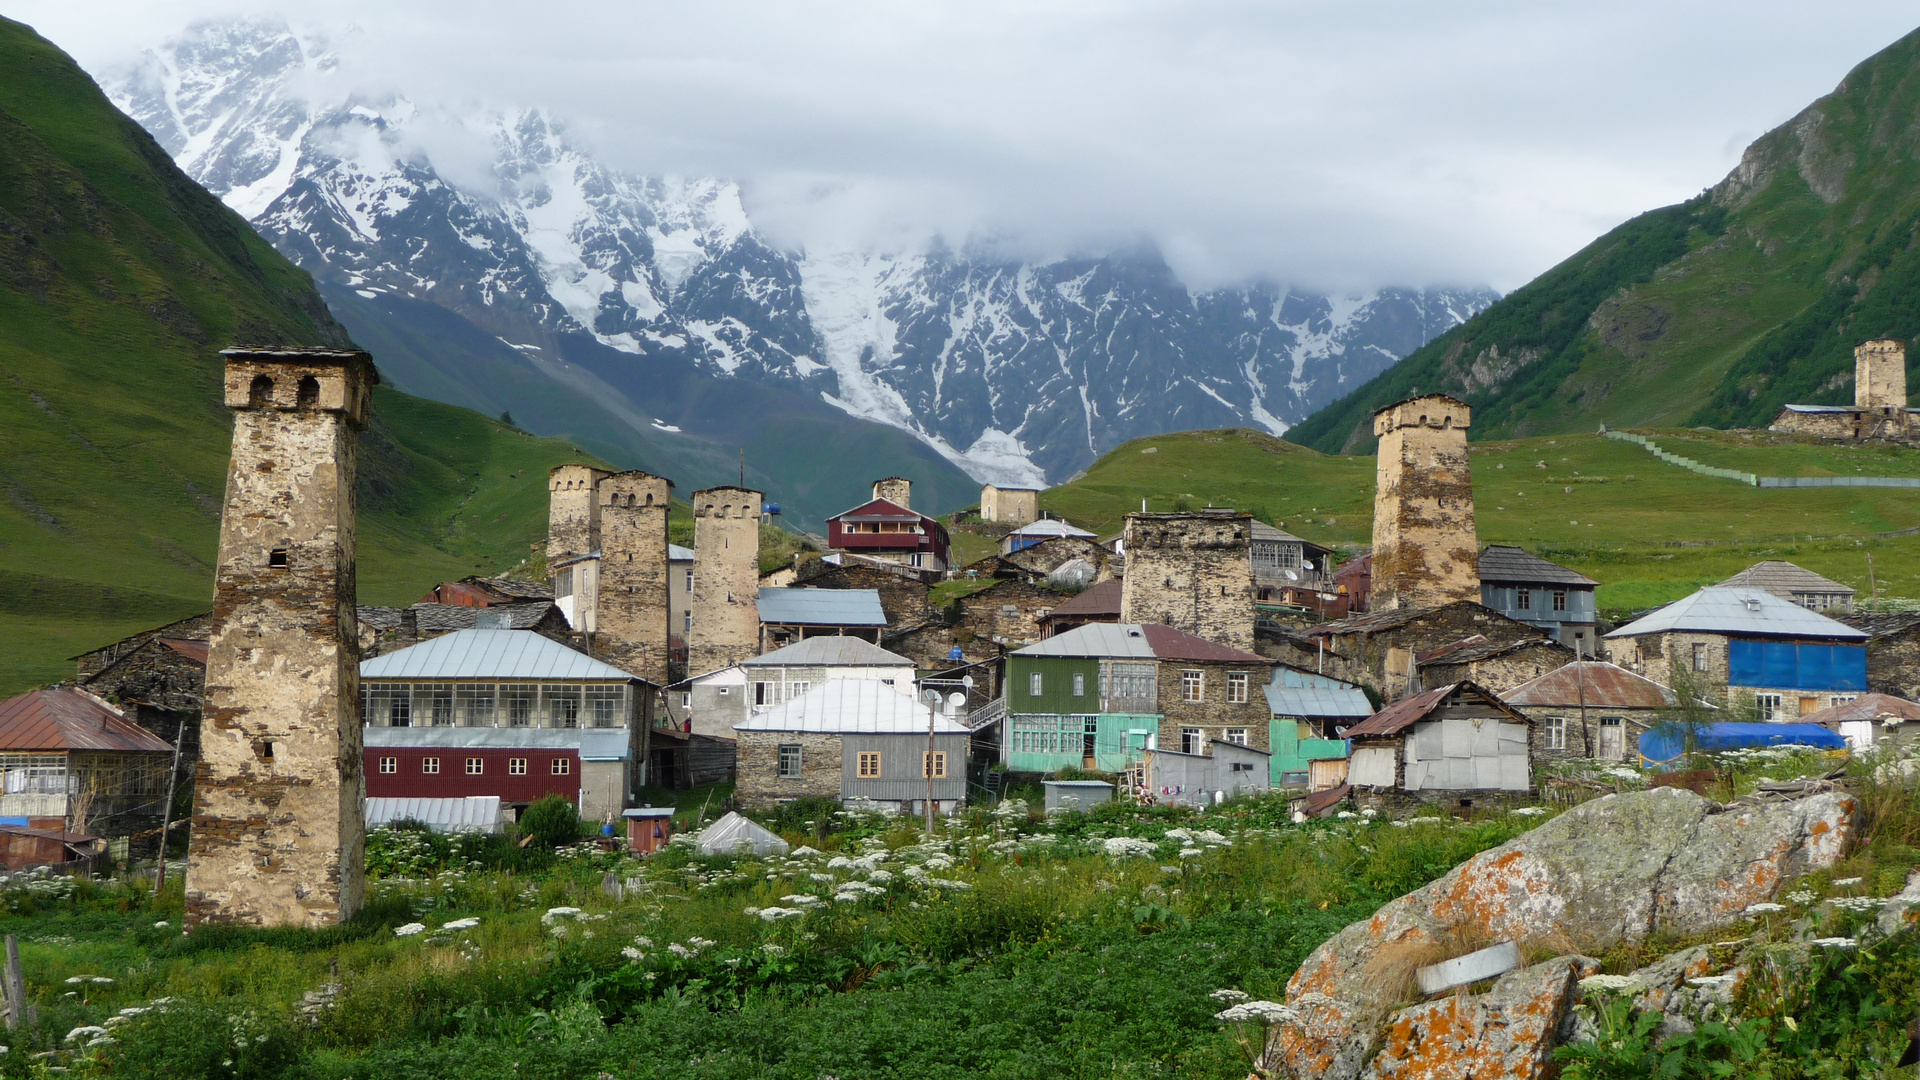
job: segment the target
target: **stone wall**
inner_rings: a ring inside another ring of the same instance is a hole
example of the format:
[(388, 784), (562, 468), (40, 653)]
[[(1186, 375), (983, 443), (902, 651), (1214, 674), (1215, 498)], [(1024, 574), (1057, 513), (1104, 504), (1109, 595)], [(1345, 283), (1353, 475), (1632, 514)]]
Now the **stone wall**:
[[(1607, 641), (1608, 650), (1613, 662), (1662, 685), (1672, 686), (1674, 673), (1678, 669), (1691, 674), (1695, 681), (1712, 687), (1725, 688), (1729, 680), (1729, 655), (1728, 638), (1720, 634), (1676, 632), (1644, 635)], [(1696, 669), (1693, 664), (1694, 645), (1704, 646), (1704, 669)]]
[(1920, 623), (1901, 631), (1873, 638), (1868, 644), (1868, 683), (1870, 691), (1890, 694), (1912, 700), (1920, 700)]
[[(1261, 640), (1258, 652), (1288, 664), (1368, 686), (1385, 695), (1390, 688), (1403, 693), (1404, 684), (1388, 677), (1388, 660), (1397, 650), (1415, 654), (1432, 650), (1476, 634), (1498, 643), (1546, 639), (1538, 628), (1511, 619), (1474, 601), (1453, 603), (1391, 618), (1377, 616), (1356, 620), (1354, 632), (1338, 632), (1342, 624), (1326, 624), (1330, 632), (1293, 637), (1269, 635)], [(1317, 639), (1326, 641), (1325, 653), (1312, 647)], [(1432, 679), (1423, 680), (1430, 686), (1438, 684)]]
[(1030, 523), (1038, 519), (1037, 491), (1029, 489), (1002, 489), (992, 485), (985, 485), (982, 489), (980, 504), (980, 518), (985, 521), (1008, 524), (1014, 526)]
[(1575, 655), (1573, 649), (1558, 643), (1544, 640), (1484, 659), (1457, 664), (1438, 663), (1418, 668), (1421, 685), (1427, 688), (1463, 681), (1471, 681), (1495, 693), (1502, 693), (1574, 661)]
[(1248, 651), (1254, 647), (1255, 593), (1250, 556), (1252, 515), (1229, 510), (1206, 510), (1195, 512), (1127, 515), (1124, 536), (1126, 571), (1122, 581), (1122, 623), (1161, 623), (1223, 645)]
[(872, 589), (878, 592), (883, 612), (891, 628), (919, 624), (931, 615), (928, 599), (929, 587), (916, 575), (904, 575), (876, 567), (863, 565), (835, 566), (820, 560), (813, 560), (804, 564), (792, 584), (825, 589)]
[[(838, 734), (787, 732), (739, 732), (737, 741), (736, 798), (742, 806), (762, 806), (779, 801), (804, 797), (840, 799), (844, 766), (842, 740)], [(778, 776), (778, 747), (784, 744), (796, 744), (802, 747), (802, 770), (799, 779), (783, 779)]]
[(551, 468), (549, 476), (549, 528), (547, 559), (549, 567), (570, 557), (587, 555), (598, 547), (600, 536), (600, 502), (597, 496), (598, 483), (609, 473), (583, 465), (569, 464)]
[(1905, 344), (1895, 340), (1871, 340), (1856, 346), (1855, 402), (1857, 409), (1890, 409), (1905, 413), (1908, 401)]
[(876, 499), (885, 499), (904, 509), (911, 509), (911, 482), (903, 477), (889, 477), (874, 482), (872, 486), (872, 497)]
[(600, 560), (594, 655), (635, 675), (661, 685), (669, 682), (670, 591), (668, 551), (668, 521), (671, 484), (663, 478), (634, 470), (605, 477), (599, 482)]
[(695, 524), (695, 587), (692, 599), (693, 620), (689, 641), (689, 674), (698, 675), (725, 667), (758, 654), (759, 630), (757, 599), (759, 585), (758, 546), (762, 493), (734, 486), (693, 492)]
[(1479, 599), (1478, 548), (1467, 438), (1471, 410), (1463, 403), (1440, 394), (1415, 398), (1385, 408), (1374, 414), (1374, 434), (1379, 437), (1370, 609), (1374, 611)]
[(1769, 431), (1806, 435), (1835, 440), (1851, 440), (1857, 437), (1861, 413), (1855, 410), (1812, 413), (1783, 409), (1769, 427)]
[(357, 910), (363, 899), (364, 797), (355, 624), (356, 476), (357, 434), (370, 417), (375, 370), (365, 353), (261, 353), (228, 351), (225, 402), (235, 410), (234, 436), (220, 534), (213, 631), (209, 646), (202, 736), (186, 885), (187, 920), (261, 925), (322, 926), (339, 922)]
[[(1260, 750), (1270, 750), (1269, 725), (1272, 715), (1262, 687), (1272, 679), (1272, 668), (1262, 664), (1203, 662), (1167, 659), (1159, 662), (1157, 684), (1158, 712), (1162, 715), (1157, 745), (1166, 750), (1182, 751), (1181, 728), (1201, 728), (1207, 741), (1224, 741), (1227, 728), (1246, 728), (1249, 738), (1247, 745)], [(1199, 671), (1202, 676), (1202, 701), (1184, 701), (1182, 672)], [(1247, 701), (1240, 703), (1229, 702), (1230, 673), (1247, 675)]]

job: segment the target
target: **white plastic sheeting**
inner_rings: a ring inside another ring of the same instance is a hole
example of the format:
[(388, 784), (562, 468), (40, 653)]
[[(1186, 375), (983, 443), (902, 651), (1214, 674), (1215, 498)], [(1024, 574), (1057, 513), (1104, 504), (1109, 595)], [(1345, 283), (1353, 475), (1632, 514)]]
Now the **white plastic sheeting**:
[(693, 837), (701, 855), (729, 854), (788, 854), (790, 845), (772, 832), (735, 812), (730, 812)]

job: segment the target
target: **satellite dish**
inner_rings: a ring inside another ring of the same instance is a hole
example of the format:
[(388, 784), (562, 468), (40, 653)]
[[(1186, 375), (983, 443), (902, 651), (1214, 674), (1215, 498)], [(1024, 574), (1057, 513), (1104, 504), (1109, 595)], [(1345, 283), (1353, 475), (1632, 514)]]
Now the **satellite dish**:
[(940, 692), (936, 689), (928, 689), (924, 691), (924, 698), (930, 702), (938, 702), (940, 698)]
[(974, 678), (970, 675), (962, 677), (961, 683), (966, 689), (971, 689), (975, 686)]
[(955, 707), (960, 707), (966, 704), (967, 698), (965, 694), (957, 692), (949, 696), (948, 700), (948, 704)]

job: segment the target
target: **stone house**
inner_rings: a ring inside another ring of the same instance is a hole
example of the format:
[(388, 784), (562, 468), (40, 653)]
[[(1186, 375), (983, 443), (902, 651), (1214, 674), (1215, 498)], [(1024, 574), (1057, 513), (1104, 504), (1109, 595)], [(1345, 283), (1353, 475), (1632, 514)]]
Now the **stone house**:
[[(0, 773), (4, 773), (4, 788), (0, 792), (0, 824), (124, 839), (158, 828), (163, 812), (174, 748), (126, 717), (122, 710), (83, 690), (67, 685), (23, 693), (0, 703)], [(143, 844), (149, 854), (156, 844), (148, 837)]]
[(1017, 526), (1039, 520), (1038, 499), (1039, 489), (1024, 487), (1002, 487), (986, 483), (981, 490), (979, 515), (982, 521), (1011, 524)]
[(1332, 591), (1333, 558), (1331, 550), (1256, 519), (1251, 522), (1250, 558), (1258, 601), (1296, 606), (1311, 606), (1299, 603), (1309, 595)]
[(188, 638), (142, 635), (139, 643), (84, 679), (79, 686), (115, 705), (125, 717), (164, 742), (180, 746), (178, 780), (190, 782), (199, 756), (200, 723), (207, 654), (207, 641)]
[(1656, 725), (1679, 702), (1676, 694), (1667, 687), (1608, 662), (1584, 660), (1570, 663), (1502, 693), (1502, 699), (1533, 718), (1532, 750), (1536, 761), (1563, 758), (1581, 758), (1639, 763), (1639, 736)]
[(1596, 645), (1596, 581), (1511, 545), (1490, 545), (1480, 553), (1478, 565), (1482, 603), (1515, 620), (1535, 625), (1582, 656), (1592, 656)]
[(809, 638), (720, 671), (691, 678), (671, 688), (667, 696), (669, 726), (712, 738), (733, 739), (735, 726), (837, 678), (875, 680), (911, 692), (916, 674), (915, 661), (851, 635)]
[(908, 657), (925, 670), (996, 661), (1008, 651), (1042, 640), (1042, 622), (1056, 606), (1071, 599), (1071, 595), (1042, 583), (1020, 578), (1003, 578), (978, 591), (958, 597), (920, 623), (890, 629), (881, 641), (885, 647)]
[(1255, 593), (1250, 551), (1252, 516), (1227, 508), (1210, 508), (1199, 511), (1160, 514), (1132, 513), (1125, 516), (1122, 618), (1130, 623), (1163, 625), (1238, 650), (1252, 649), (1255, 637)]
[(1490, 692), (1468, 682), (1434, 688), (1396, 702), (1345, 732), (1352, 744), (1347, 781), (1361, 804), (1401, 810), (1427, 801), (1470, 807), (1476, 797), (1522, 794), (1532, 790), (1531, 729), (1534, 721)]
[(966, 566), (963, 571), (965, 577), (1018, 577), (1023, 576), (1048, 577), (1073, 560), (1082, 560), (1096, 567), (1098, 579), (1104, 580), (1112, 578), (1112, 552), (1091, 538), (1064, 536), (1044, 540), (1013, 551), (988, 556)]
[(1867, 678), (1869, 691), (1911, 699), (1920, 699), (1920, 612), (1880, 613), (1852, 612), (1838, 617), (1838, 621), (1867, 634)]
[(1092, 623), (1116, 623), (1120, 621), (1121, 583), (1116, 579), (1110, 579), (1094, 585), (1051, 608), (1039, 621), (1041, 638), (1045, 638)]
[(1856, 595), (1856, 589), (1785, 561), (1767, 560), (1758, 563), (1719, 583), (1719, 587), (1760, 589), (1812, 611), (1827, 613), (1842, 613), (1850, 611)]
[(1389, 609), (1315, 626), (1290, 634), (1270, 631), (1262, 637), (1258, 651), (1290, 666), (1316, 671), (1371, 688), (1390, 701), (1406, 694), (1414, 683), (1416, 654), (1449, 646), (1476, 635), (1498, 644), (1545, 641), (1545, 635), (1538, 628), (1508, 617), (1476, 601), (1458, 601), (1437, 606)]
[(1756, 588), (1708, 587), (1617, 629), (1605, 636), (1615, 661), (1630, 670), (1670, 687), (1679, 679), (1693, 681), (1702, 690), (1725, 691), (1736, 704), (1751, 698), (1759, 720), (1790, 722), (1868, 691), (1868, 634)]
[(1905, 344), (1895, 340), (1872, 340), (1855, 348), (1854, 405), (1785, 405), (1768, 430), (1809, 435), (1850, 442), (1877, 439), (1910, 441), (1920, 434), (1920, 411), (1908, 407)]
[(1880, 693), (1867, 693), (1853, 700), (1835, 705), (1800, 718), (1803, 723), (1818, 724), (1841, 735), (1853, 751), (1864, 751), (1886, 740), (1908, 744), (1920, 735), (1920, 703)]
[(857, 559), (840, 560), (837, 555), (801, 563), (793, 578), (793, 586), (819, 589), (870, 590), (878, 594), (882, 611), (889, 626), (895, 628), (917, 624), (925, 620), (930, 613), (929, 588), (918, 573), (894, 564), (873, 564)]
[(1498, 693), (1573, 662), (1577, 655), (1573, 647), (1554, 640), (1542, 639), (1496, 642), (1479, 633), (1459, 641), (1415, 654), (1415, 681), (1419, 687), (1469, 681)]
[(877, 644), (888, 623), (877, 591), (853, 589), (760, 588), (758, 592), (759, 647), (754, 654), (762, 654), (809, 637), (826, 636), (856, 636)]
[(864, 799), (904, 813), (924, 812), (930, 786), (937, 813), (950, 813), (965, 800), (969, 732), (963, 724), (906, 691), (874, 680), (833, 680), (736, 725), (738, 755), (736, 798), (745, 806), (762, 806), (798, 798)]

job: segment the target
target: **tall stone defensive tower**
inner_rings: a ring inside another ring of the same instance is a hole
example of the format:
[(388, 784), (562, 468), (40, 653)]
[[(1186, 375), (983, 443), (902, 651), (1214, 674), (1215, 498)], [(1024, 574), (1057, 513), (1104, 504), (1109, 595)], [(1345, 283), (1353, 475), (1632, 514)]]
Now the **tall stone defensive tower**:
[(638, 470), (607, 475), (598, 484), (600, 539), (595, 654), (626, 671), (663, 686), (672, 681), (668, 675), (670, 626), (668, 532), (670, 481)]
[(1855, 384), (1856, 408), (1871, 410), (1889, 409), (1904, 412), (1907, 407), (1907, 376), (1904, 344), (1899, 341), (1882, 339), (1865, 342), (1855, 348), (1856, 371)]
[(757, 656), (759, 640), (758, 595), (758, 530), (763, 493), (738, 487), (721, 487), (692, 493), (695, 522), (695, 562), (692, 629), (689, 640), (688, 675), (700, 675)]
[(872, 497), (876, 499), (885, 499), (905, 509), (910, 509), (911, 489), (911, 481), (905, 478), (894, 476), (875, 481), (872, 486)]
[(588, 635), (597, 632), (601, 536), (601, 501), (597, 487), (608, 472), (584, 465), (570, 464), (551, 468), (549, 476), (549, 532), (546, 555), (548, 575), (555, 589), (555, 601), (572, 628)]
[(212, 631), (206, 667), (204, 717), (186, 885), (187, 920), (263, 926), (325, 926), (347, 919), (363, 902), (364, 794), (356, 628), (356, 436), (368, 421), (377, 373), (367, 353), (356, 351), (236, 348), (225, 350), (225, 401), (236, 417), (221, 526)]
[(1122, 579), (1122, 623), (1161, 623), (1223, 645), (1247, 651), (1254, 650), (1255, 594), (1251, 558), (1252, 515), (1229, 509), (1210, 509), (1194, 512), (1127, 514), (1124, 530), (1125, 573)]
[(1391, 405), (1374, 413), (1374, 434), (1379, 438), (1373, 536), (1371, 611), (1480, 600), (1477, 535), (1467, 442), (1470, 413), (1469, 406), (1447, 395), (1426, 395)]

